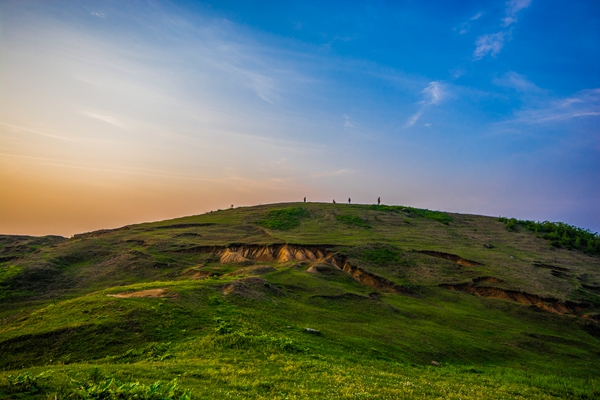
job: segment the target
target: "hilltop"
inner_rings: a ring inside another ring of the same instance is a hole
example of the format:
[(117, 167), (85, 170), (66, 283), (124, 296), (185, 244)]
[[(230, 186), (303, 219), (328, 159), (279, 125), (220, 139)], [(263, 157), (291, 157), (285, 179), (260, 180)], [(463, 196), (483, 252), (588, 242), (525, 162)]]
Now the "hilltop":
[(165, 382), (156, 389), (165, 398), (308, 398), (512, 398), (599, 397), (600, 351), (600, 240), (597, 235), (573, 227), (392, 206), (303, 203), (288, 203), (229, 209), (171, 220), (79, 234), (71, 238), (0, 235), (0, 393), (11, 398), (101, 398), (103, 391), (150, 393), (153, 381)]

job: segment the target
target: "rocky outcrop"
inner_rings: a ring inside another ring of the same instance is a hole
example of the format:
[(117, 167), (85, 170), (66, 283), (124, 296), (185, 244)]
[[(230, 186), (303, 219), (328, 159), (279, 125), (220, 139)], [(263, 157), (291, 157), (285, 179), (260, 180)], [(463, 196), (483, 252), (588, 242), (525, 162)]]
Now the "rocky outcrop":
[(242, 244), (240, 245), (232, 245), (221, 248), (214, 248), (213, 253), (220, 257), (221, 263), (228, 263), (245, 262), (250, 260), (254, 261), (269, 262), (309, 261), (326, 260), (334, 253), (328, 250), (323, 246), (304, 246), (285, 244), (261, 245), (254, 245)]

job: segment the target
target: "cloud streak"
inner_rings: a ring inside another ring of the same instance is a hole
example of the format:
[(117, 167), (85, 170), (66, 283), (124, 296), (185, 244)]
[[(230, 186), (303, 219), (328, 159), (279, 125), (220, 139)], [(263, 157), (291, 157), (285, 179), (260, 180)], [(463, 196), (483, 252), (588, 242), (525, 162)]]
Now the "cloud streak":
[(38, 130), (20, 126), (18, 126), (2, 122), (0, 122), (0, 126), (1, 125), (13, 131), (19, 131), (32, 133), (43, 136), (55, 139), (70, 141), (74, 141), (74, 139), (65, 136), (57, 135)]
[(499, 86), (508, 87), (524, 93), (531, 92), (542, 92), (543, 90), (532, 82), (528, 80), (525, 76), (512, 71), (511, 71), (500, 77), (493, 80), (494, 84)]
[(550, 100), (543, 103), (539, 107), (521, 110), (516, 113), (517, 118), (507, 122), (510, 124), (517, 124), (538, 125), (554, 123), (576, 119), (587, 118), (596, 118), (600, 117), (600, 88), (583, 90), (567, 98)]
[(441, 83), (437, 81), (431, 81), (428, 86), (420, 92), (424, 95), (424, 99), (420, 101), (421, 107), (415, 114), (408, 118), (405, 128), (411, 127), (415, 125), (415, 124), (423, 114), (427, 108), (433, 105), (437, 105), (446, 97), (446, 93)]
[(86, 111), (80, 111), (80, 115), (81, 114), (90, 118), (99, 120), (111, 125), (124, 129), (126, 128), (126, 125), (121, 122), (116, 118), (112, 116), (100, 114), (92, 112)]

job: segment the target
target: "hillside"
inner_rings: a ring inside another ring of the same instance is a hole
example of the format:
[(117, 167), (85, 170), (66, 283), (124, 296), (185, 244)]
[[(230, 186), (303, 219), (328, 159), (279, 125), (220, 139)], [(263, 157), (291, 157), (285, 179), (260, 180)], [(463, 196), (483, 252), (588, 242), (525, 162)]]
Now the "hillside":
[[(100, 398), (109, 391), (122, 394), (160, 392), (164, 398), (379, 398), (590, 398), (600, 396), (600, 256), (583, 245), (568, 250), (521, 225), (490, 217), (439, 212), (403, 207), (308, 203), (288, 203), (222, 210), (201, 215), (80, 234), (69, 239), (57, 237), (0, 236), (0, 398)], [(164, 383), (151, 389), (156, 380)]]

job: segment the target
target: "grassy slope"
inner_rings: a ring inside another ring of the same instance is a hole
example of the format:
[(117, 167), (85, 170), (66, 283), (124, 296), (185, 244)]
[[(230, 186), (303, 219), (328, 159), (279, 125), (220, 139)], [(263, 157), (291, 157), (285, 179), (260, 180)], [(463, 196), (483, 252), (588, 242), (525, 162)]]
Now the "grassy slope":
[[(548, 248), (547, 242), (526, 231), (510, 232), (496, 218), (454, 214), (448, 225), (412, 213), (380, 211), (367, 206), (306, 203), (248, 207), (82, 235), (62, 242), (57, 238), (28, 250), (0, 264), (0, 369), (0, 392), (15, 397), (30, 398), (7, 383), (8, 375), (49, 371), (47, 378), (40, 378), (41, 398), (53, 393), (66, 396), (74, 380), (85, 381), (93, 369), (125, 381), (166, 381), (176, 377), (199, 398), (305, 398), (415, 397), (432, 398), (513, 398), (592, 397), (600, 395), (598, 358), (600, 351), (599, 326), (580, 317), (556, 315), (510, 301), (483, 298), (439, 288), (438, 284), (468, 282), (479, 276), (493, 276), (503, 281), (493, 286), (566, 300), (587, 301), (589, 314), (600, 310), (600, 296), (593, 290), (600, 285), (600, 259), (574, 251)], [(256, 288), (251, 296), (223, 295), (222, 286), (241, 277), (225, 275), (241, 266), (219, 264), (215, 256), (196, 250), (197, 246), (227, 245), (232, 243), (328, 245), (348, 255), (356, 265), (412, 290), (412, 296), (380, 292), (379, 296), (340, 271), (329, 274), (307, 274), (308, 263), (267, 263), (276, 269), (262, 277), (273, 290)], [(162, 298), (114, 298), (105, 294), (152, 288), (166, 289), (170, 296)], [(443, 251), (485, 264), (473, 268), (418, 253), (412, 250)], [(293, 226), (272, 224), (273, 209), (304, 207)], [(557, 278), (550, 269), (532, 266), (536, 261), (567, 269)], [(199, 281), (189, 278), (197, 271), (220, 275)], [(2, 237), (0, 252), (10, 253), (8, 238)], [(320, 330), (321, 336), (304, 333), (305, 326)], [(443, 364), (438, 369), (429, 365), (433, 359)]]

